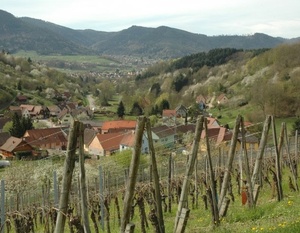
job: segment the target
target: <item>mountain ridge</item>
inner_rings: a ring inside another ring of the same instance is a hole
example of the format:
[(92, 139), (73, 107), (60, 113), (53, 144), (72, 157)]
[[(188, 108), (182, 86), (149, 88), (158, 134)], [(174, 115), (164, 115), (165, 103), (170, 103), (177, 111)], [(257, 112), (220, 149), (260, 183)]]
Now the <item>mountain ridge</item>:
[(186, 31), (165, 26), (161, 26), (156, 28), (143, 27), (134, 25), (126, 29), (116, 32), (107, 32), (88, 29), (82, 30), (77, 30), (62, 26), (49, 22), (28, 17), (22, 17), (18, 18), (5, 11), (0, 10), (0, 49), (7, 50), (13, 53), (22, 50), (28, 51), (32, 50), (45, 55), (53, 54), (72, 55), (81, 54), (115, 55), (146, 56), (156, 58), (176, 58), (199, 52), (206, 52), (212, 49), (217, 48), (257, 49), (262, 48), (272, 48), (283, 43), (292, 43), (300, 40), (300, 38), (287, 39), (279, 37), (274, 37), (261, 33), (256, 33), (252, 35), (243, 36), (237, 35), (231, 35), (209, 36), (202, 34), (193, 33)]

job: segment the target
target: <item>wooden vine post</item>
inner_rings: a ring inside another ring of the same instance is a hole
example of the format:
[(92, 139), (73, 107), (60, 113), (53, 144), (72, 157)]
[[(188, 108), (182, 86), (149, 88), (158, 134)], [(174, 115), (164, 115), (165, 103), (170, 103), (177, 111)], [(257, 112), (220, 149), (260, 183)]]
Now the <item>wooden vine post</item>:
[[(204, 116), (201, 116), (201, 117), (197, 119), (197, 123), (195, 132), (195, 136), (193, 142), (192, 150), (192, 154), (189, 158), (184, 180), (183, 182), (182, 189), (179, 202), (178, 205), (178, 209), (176, 215), (174, 227), (174, 233), (183, 233), (185, 229), (186, 222), (187, 220), (185, 219), (185, 221), (180, 221), (181, 218), (188, 218), (189, 211), (187, 208), (188, 189), (189, 187), (191, 177), (195, 166), (195, 162), (198, 152), (199, 145), (202, 131), (203, 130)], [(183, 222), (180, 225), (179, 222)]]
[(290, 152), (288, 138), (286, 123), (284, 122), (282, 122), (282, 125), (284, 129), (285, 141), (289, 163), (290, 168), (293, 178), (293, 179), (295, 186), (296, 191), (299, 191), (299, 189), (297, 181), (297, 174), (296, 169), (294, 165), (296, 164), (296, 156), (293, 161), (290, 154)]
[(168, 167), (168, 212), (171, 213), (172, 205), (172, 192), (171, 188), (172, 176), (172, 156), (171, 152), (169, 156)]
[(211, 197), (212, 203), (212, 216), (213, 216), (212, 220), (213, 224), (218, 225), (220, 224), (219, 215), (218, 205), (217, 200), (217, 195), (215, 179), (212, 162), (210, 148), (208, 133), (207, 119), (205, 118), (204, 124), (205, 130), (206, 145), (207, 151), (207, 155), (209, 168), (210, 180)]
[(162, 202), (160, 188), (159, 177), (157, 167), (156, 159), (155, 155), (155, 151), (153, 143), (151, 127), (151, 124), (149, 119), (147, 119), (146, 126), (149, 145), (152, 169), (153, 178), (154, 182), (155, 198), (155, 206), (156, 214), (158, 218), (158, 222), (159, 228), (160, 233), (164, 233), (165, 231), (163, 216), (162, 206)]
[[(229, 157), (227, 161), (227, 166), (225, 170), (224, 176), (222, 184), (221, 192), (219, 198), (218, 207), (220, 211), (219, 212), (219, 216), (222, 217), (225, 215), (227, 208), (227, 207), (229, 203), (227, 202), (225, 197), (228, 189), (229, 184), (230, 174), (232, 170), (232, 167), (234, 156), (236, 152), (236, 147), (239, 129), (240, 124), (241, 120), (241, 116), (239, 114), (236, 119), (235, 125), (233, 131), (233, 135), (232, 135), (230, 147), (229, 152)], [(226, 201), (225, 207), (223, 208), (221, 208), (224, 204)]]
[(242, 141), (242, 148), (244, 152), (245, 160), (245, 166), (246, 178), (248, 187), (248, 191), (249, 201), (248, 199), (249, 206), (250, 208), (255, 207), (255, 205), (253, 195), (253, 188), (251, 180), (250, 169), (249, 164), (249, 160), (247, 152), (246, 143), (245, 134), (245, 130), (243, 116), (241, 119), (241, 123)]
[(140, 159), (141, 149), (142, 139), (145, 126), (146, 118), (147, 117), (139, 117), (136, 131), (135, 136), (135, 144), (131, 161), (129, 173), (129, 179), (128, 179), (125, 193), (123, 215), (121, 220), (121, 224), (120, 233), (124, 233), (126, 228), (126, 225), (129, 224), (130, 218), (130, 213), (134, 196), (135, 185), (136, 183), (138, 172)]
[(258, 153), (256, 158), (252, 176), (251, 180), (254, 193), (253, 192), (254, 204), (256, 204), (258, 196), (258, 191), (259, 187), (258, 183), (259, 179), (259, 174), (261, 173), (262, 161), (266, 144), (271, 121), (271, 116), (267, 116), (264, 123), (263, 130), (259, 146)]
[(79, 125), (80, 127), (79, 121), (74, 121), (73, 125), (70, 128), (69, 136), (68, 140), (67, 153), (66, 158), (64, 164), (64, 168), (63, 175), (61, 192), (59, 204), (59, 209), (54, 233), (63, 233), (65, 224), (68, 205), (69, 199), (69, 194), (71, 186), (72, 180), (73, 171), (75, 166), (75, 156), (77, 144), (77, 140), (79, 131)]
[[(5, 182), (6, 181), (2, 180), (0, 182), (1, 188), (0, 186), (1, 194), (1, 199), (0, 203), (1, 209), (0, 208), (1, 215), (0, 213), (1, 225), (1, 229), (0, 227), (1, 231), (0, 232), (3, 233), (5, 232), (6, 215), (5, 200)], [(9, 232), (8, 230), (7, 232)]]
[(272, 118), (272, 124), (273, 138), (275, 150), (276, 160), (275, 159), (276, 165), (276, 170), (277, 188), (277, 197), (278, 201), (281, 201), (283, 198), (282, 181), (281, 169), (280, 158), (280, 153), (278, 147), (276, 131), (275, 120), (273, 115)]
[[(295, 133), (295, 161), (296, 165), (298, 165), (298, 130), (296, 130)], [(297, 178), (298, 176), (298, 171), (296, 166), (295, 173)]]
[(81, 189), (80, 189), (82, 217), (84, 232), (85, 233), (91, 233), (89, 222), (88, 209), (88, 202), (87, 193), (86, 180), (84, 163), (85, 159), (84, 150), (84, 127), (83, 123), (80, 123), (79, 130), (79, 154), (80, 174), (80, 185)]

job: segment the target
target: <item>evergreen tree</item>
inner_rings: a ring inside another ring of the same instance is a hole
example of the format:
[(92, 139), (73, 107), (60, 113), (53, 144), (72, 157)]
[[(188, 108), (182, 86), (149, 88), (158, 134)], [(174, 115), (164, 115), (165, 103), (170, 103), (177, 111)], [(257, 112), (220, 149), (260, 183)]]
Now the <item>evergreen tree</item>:
[(17, 137), (19, 138), (23, 136), (23, 131), (21, 123), (21, 119), (19, 115), (16, 113), (14, 113), (12, 120), (13, 123), (12, 126), (9, 131), (11, 135), (12, 136)]
[(17, 85), (17, 89), (20, 90), (22, 90), (22, 85), (21, 81), (18, 81)]
[(28, 117), (22, 117), (21, 120), (21, 125), (23, 129), (24, 133), (22, 134), (24, 134), (26, 130), (30, 130), (33, 129), (33, 124), (30, 118)]
[(143, 114), (143, 110), (142, 109), (138, 103), (139, 102), (134, 102), (131, 110), (131, 115), (138, 116)]
[(124, 105), (122, 101), (120, 101), (120, 102), (117, 109), (117, 114), (119, 118), (123, 118), (125, 114), (125, 109)]
[(33, 125), (31, 119), (28, 117), (20, 117), (16, 112), (13, 116), (12, 122), (12, 126), (9, 130), (9, 131), (11, 135), (12, 136), (20, 138), (23, 136), (27, 129), (28, 130), (33, 129)]

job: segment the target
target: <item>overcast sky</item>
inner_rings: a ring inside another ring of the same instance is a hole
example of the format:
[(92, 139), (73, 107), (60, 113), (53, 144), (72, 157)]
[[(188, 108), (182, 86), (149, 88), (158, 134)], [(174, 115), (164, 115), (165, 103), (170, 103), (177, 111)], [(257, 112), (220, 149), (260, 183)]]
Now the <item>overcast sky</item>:
[(149, 27), (167, 26), (188, 31), (190, 32), (204, 34), (209, 36), (216, 35), (244, 35), (253, 34), (256, 32), (264, 33), (275, 37), (277, 36), (288, 38), (300, 37), (300, 0), (186, 0), (153, 0), (149, 1), (139, 0), (31, 0), (1, 0), (1, 9), (9, 12), (18, 17), (26, 16), (47, 21), (75, 29), (92, 29), (100, 31), (118, 31), (129, 28), (133, 25)]

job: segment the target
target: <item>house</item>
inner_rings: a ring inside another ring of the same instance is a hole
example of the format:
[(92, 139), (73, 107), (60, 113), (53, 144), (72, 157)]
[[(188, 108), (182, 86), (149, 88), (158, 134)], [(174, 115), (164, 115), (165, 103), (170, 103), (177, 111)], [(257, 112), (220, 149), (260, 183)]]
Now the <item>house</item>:
[(187, 116), (187, 107), (186, 109), (183, 105), (179, 105), (179, 106), (172, 110), (170, 109), (164, 109), (162, 113), (162, 117), (166, 119), (167, 118), (186, 118)]
[(196, 103), (200, 104), (201, 103), (207, 104), (205, 103), (207, 103), (207, 99), (202, 95), (201, 94), (197, 96), (196, 99)]
[(56, 105), (50, 105), (52, 106), (48, 106), (49, 114), (51, 117), (57, 117), (61, 111), (61, 109)]
[(89, 154), (97, 156), (97, 157), (102, 156), (109, 156), (111, 155), (120, 149), (120, 144), (124, 136), (124, 132), (120, 132), (116, 133), (109, 133), (103, 134), (97, 133), (88, 146), (88, 152)]
[(164, 125), (160, 125), (162, 126), (153, 127), (152, 130), (152, 137), (154, 145), (161, 145), (165, 147), (170, 148), (174, 147), (175, 143), (175, 127), (171, 127)]
[(114, 121), (108, 121), (104, 122), (101, 128), (101, 133), (104, 134), (109, 133), (124, 132), (132, 130), (135, 130), (137, 123), (135, 120), (118, 120)]
[(206, 100), (207, 102), (206, 98), (201, 95), (199, 95), (198, 97), (197, 95), (196, 102), (198, 105), (200, 110), (202, 111), (206, 109)]
[(84, 131), (84, 151), (88, 152), (89, 148), (88, 147), (91, 142), (94, 138), (98, 132), (93, 129), (89, 128), (85, 128)]
[(176, 117), (182, 118), (186, 118), (187, 116), (187, 112), (188, 112), (186, 107), (182, 106), (184, 105), (179, 105), (179, 106), (175, 108), (176, 113)]
[(134, 131), (129, 132), (125, 133), (120, 143), (120, 151), (121, 151), (129, 149), (133, 149), (135, 144), (135, 135)]
[[(252, 134), (248, 132), (246, 132), (245, 135), (245, 146), (247, 150), (253, 150), (257, 151), (259, 147), (259, 142), (260, 142), (259, 138)], [(238, 138), (238, 143), (237, 147), (240, 148), (241, 148), (242, 144), (242, 135), (243, 134), (239, 133)]]
[(29, 108), (23, 108), (20, 106), (10, 106), (9, 108), (9, 112), (8, 116), (10, 117), (14, 117), (13, 116), (15, 113), (18, 114), (19, 117), (24, 117), (31, 118), (31, 115), (29, 110), (27, 109)]
[(73, 123), (75, 119), (74, 118), (68, 110), (69, 109), (64, 108), (59, 114), (57, 117), (58, 117), (58, 120), (59, 124), (64, 125), (62, 126), (67, 126), (72, 124)]
[(45, 150), (49, 149), (60, 150), (65, 150), (67, 147), (67, 135), (63, 130), (62, 128), (47, 128), (43, 129), (37, 129), (27, 130), (24, 135), (23, 138), (25, 141), (33, 147), (37, 149)]
[(22, 115), (28, 117), (28, 116), (32, 118), (39, 119), (41, 119), (48, 118), (50, 113), (49, 109), (46, 107), (38, 105), (29, 105), (21, 104), (20, 107), (22, 111)]
[(207, 121), (207, 124), (208, 128), (213, 128), (218, 127), (216, 128), (220, 127), (220, 125), (217, 119), (212, 117), (206, 117)]
[[(135, 131), (130, 131), (126, 133), (125, 133), (122, 140), (121, 139), (120, 146), (120, 151), (126, 150), (130, 149), (133, 150), (135, 145), (135, 140), (136, 134), (135, 136)], [(141, 152), (143, 154), (148, 154), (149, 152), (149, 143), (146, 135), (146, 131), (145, 133), (144, 131), (142, 139)]]
[(70, 111), (69, 111), (74, 118), (83, 120), (90, 119), (93, 117), (93, 111), (88, 107), (81, 107), (79, 108), (73, 109)]
[(28, 113), (33, 113), (35, 105), (34, 107), (34, 105), (22, 104), (18, 107), (20, 107), (22, 111), (25, 110), (27, 110)]
[(85, 128), (93, 129), (95, 131), (100, 132), (101, 130), (101, 126), (102, 128), (103, 123), (102, 121), (86, 120), (81, 120), (81, 121), (85, 126)]
[(164, 119), (169, 118), (175, 118), (176, 116), (176, 110), (174, 109), (170, 110), (172, 109), (163, 109), (162, 116)]
[[(216, 146), (220, 146), (224, 148), (225, 148), (225, 150), (229, 149), (228, 145), (227, 145), (230, 140), (231, 140), (232, 136), (232, 132), (226, 128), (224, 127), (214, 127), (212, 128), (208, 128), (208, 137), (210, 141), (214, 142)], [(206, 139), (205, 141), (206, 136), (206, 132), (204, 131), (202, 131), (201, 135), (201, 139), (200, 144), (201, 150), (205, 151), (206, 149)]]
[(223, 104), (224, 104), (228, 103), (228, 99), (229, 100), (225, 94), (223, 93), (219, 95), (216, 99), (218, 105)]
[(11, 137), (7, 139), (7, 140), (0, 148), (0, 155), (1, 155), (3, 159), (7, 159), (10, 160), (15, 158), (16, 156), (19, 160), (20, 159), (25, 156), (31, 156), (33, 151), (34, 150), (32, 146), (22, 139), (20, 138), (15, 137)]

